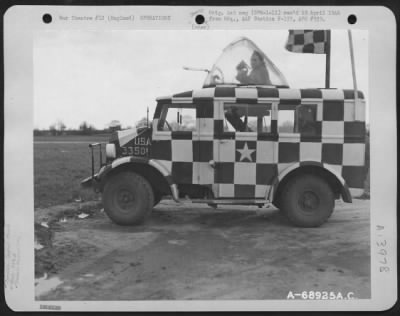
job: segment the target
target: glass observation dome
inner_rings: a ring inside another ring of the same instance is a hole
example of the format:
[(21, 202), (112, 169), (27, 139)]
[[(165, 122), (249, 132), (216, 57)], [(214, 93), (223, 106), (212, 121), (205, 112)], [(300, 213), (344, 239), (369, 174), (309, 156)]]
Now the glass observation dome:
[(202, 87), (210, 87), (220, 85), (252, 85), (278, 87), (288, 87), (288, 84), (284, 76), (266, 55), (248, 38), (242, 37), (230, 43), (224, 50), (222, 54), (217, 60), (209, 72)]

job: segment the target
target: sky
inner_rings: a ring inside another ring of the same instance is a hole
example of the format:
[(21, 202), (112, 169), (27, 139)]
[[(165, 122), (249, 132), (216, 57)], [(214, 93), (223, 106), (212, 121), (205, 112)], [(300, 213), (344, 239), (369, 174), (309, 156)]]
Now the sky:
[[(80, 31), (73, 30), (38, 32), (34, 40), (34, 128), (45, 129), (59, 120), (63, 121), (67, 128), (77, 128), (84, 120), (100, 129), (104, 128), (113, 120), (119, 120), (123, 127), (134, 126), (137, 121), (146, 116), (147, 106), (152, 117), (156, 104), (155, 98), (202, 87), (207, 73), (182, 70), (184, 66), (206, 68), (210, 69), (227, 45), (240, 36), (245, 36), (252, 40), (273, 62), (285, 76), (291, 88), (322, 88), (325, 83), (325, 54), (301, 54), (289, 52), (284, 49), (288, 34), (287, 30), (254, 30), (214, 31), (156, 30)], [(331, 65), (331, 87), (352, 89), (353, 85), (347, 30), (333, 30), (332, 34)], [(364, 91), (368, 106), (368, 31), (353, 30), (353, 39), (358, 90)]]

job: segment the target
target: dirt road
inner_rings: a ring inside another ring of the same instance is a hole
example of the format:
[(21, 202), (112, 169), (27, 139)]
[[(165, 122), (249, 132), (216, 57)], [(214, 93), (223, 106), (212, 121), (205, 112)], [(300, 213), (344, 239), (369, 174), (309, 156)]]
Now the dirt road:
[(53, 234), (51, 252), (53, 272), (48, 278), (54, 281), (54, 289), (46, 291), (40, 282), (36, 289), (36, 299), (45, 300), (128, 300), (253, 299), (285, 299), (290, 291), (294, 293), (311, 290), (340, 292), (344, 295), (353, 291), (355, 298), (370, 298), (369, 201), (355, 200), (353, 204), (337, 203), (336, 209), (328, 222), (320, 228), (297, 228), (290, 225), (278, 210), (243, 206), (211, 208), (200, 204), (184, 204), (178, 206), (170, 201), (164, 201), (156, 207), (148, 221), (143, 226), (123, 227), (113, 224), (103, 212), (98, 211), (83, 219), (72, 218), (56, 223)]

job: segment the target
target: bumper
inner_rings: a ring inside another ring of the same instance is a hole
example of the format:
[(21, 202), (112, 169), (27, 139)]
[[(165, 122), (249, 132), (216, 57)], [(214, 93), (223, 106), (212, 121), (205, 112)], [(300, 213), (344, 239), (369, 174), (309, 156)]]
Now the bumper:
[[(92, 175), (86, 178), (81, 181), (81, 187), (86, 188), (92, 187), (96, 192), (98, 192), (100, 188), (100, 178), (102, 170), (104, 170), (103, 158), (102, 151), (102, 143), (94, 143), (89, 145), (89, 146), (91, 153), (91, 173)], [(98, 173), (94, 174), (95, 167), (94, 148), (98, 147), (99, 159), (99, 161), (100, 169)]]
[(94, 177), (90, 176), (91, 177), (88, 177), (81, 181), (81, 187), (88, 188), (93, 186), (93, 182), (96, 181)]
[(90, 176), (82, 180), (80, 185), (84, 188), (92, 188), (97, 192), (101, 191), (100, 190), (100, 185), (99, 174), (95, 174), (94, 176)]

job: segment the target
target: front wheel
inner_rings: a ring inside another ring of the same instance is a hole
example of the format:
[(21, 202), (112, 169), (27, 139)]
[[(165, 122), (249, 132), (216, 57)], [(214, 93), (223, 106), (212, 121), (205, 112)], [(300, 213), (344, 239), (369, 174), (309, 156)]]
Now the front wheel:
[(147, 180), (138, 174), (131, 172), (121, 172), (111, 177), (106, 183), (102, 194), (104, 209), (105, 211), (112, 221), (120, 225), (131, 225), (138, 224), (144, 221), (146, 217), (150, 214), (154, 203), (154, 194), (151, 186)]
[(282, 210), (294, 225), (302, 227), (317, 227), (323, 224), (332, 214), (334, 207), (334, 195), (331, 188), (327, 182), (321, 178), (313, 175), (303, 175), (293, 179), (287, 184), (282, 193), (281, 206)]

